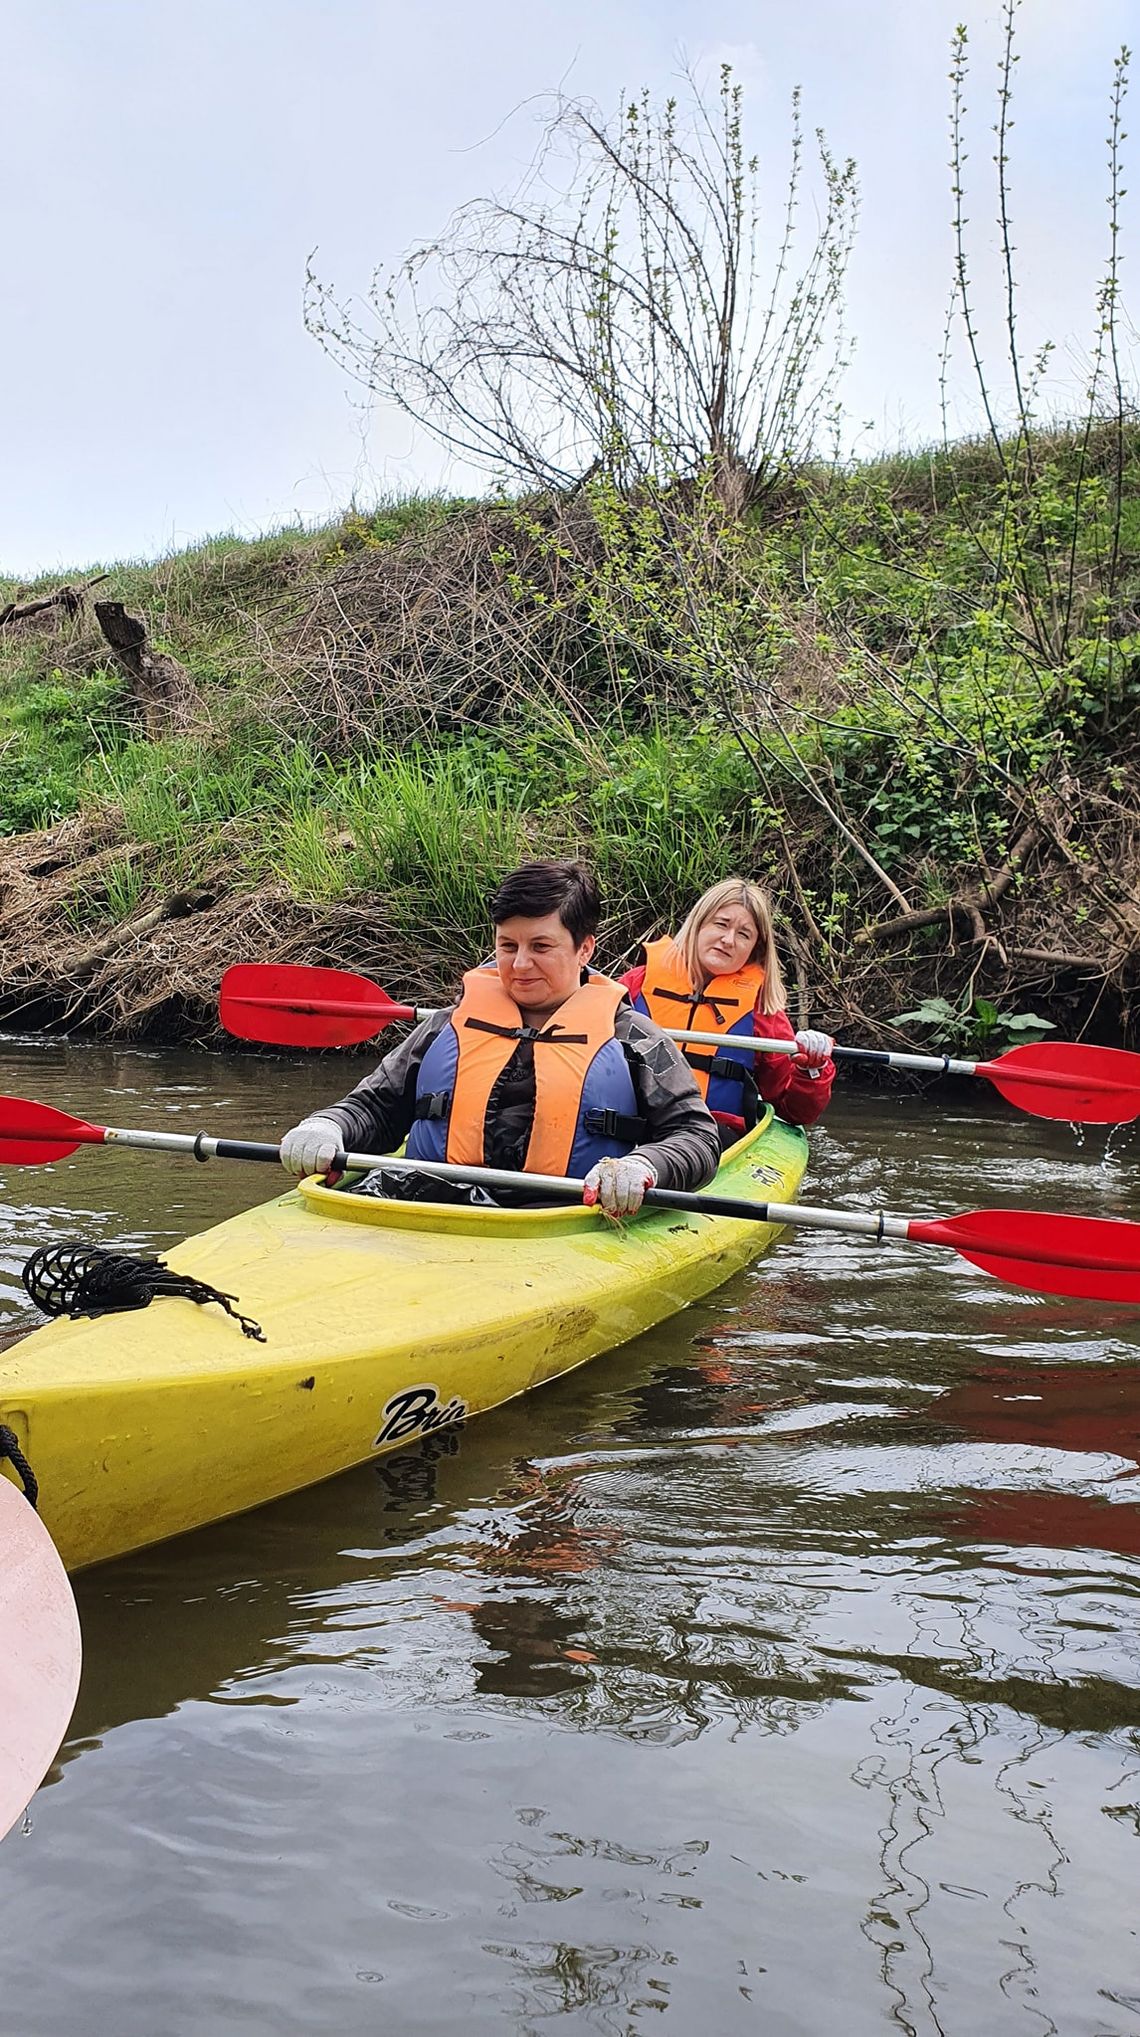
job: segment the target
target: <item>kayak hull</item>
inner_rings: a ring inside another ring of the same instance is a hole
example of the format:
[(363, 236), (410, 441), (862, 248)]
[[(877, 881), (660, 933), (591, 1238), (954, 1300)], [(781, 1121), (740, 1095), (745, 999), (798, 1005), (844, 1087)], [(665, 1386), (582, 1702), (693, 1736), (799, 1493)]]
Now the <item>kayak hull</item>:
[[(162, 1297), (146, 1310), (48, 1324), (0, 1357), (0, 1420), (12, 1427), (39, 1480), (41, 1512), (68, 1569), (78, 1569), (261, 1504), (507, 1401), (636, 1336), (713, 1289), (769, 1246), (778, 1232), (768, 1224), (655, 1210), (620, 1228), (582, 1207), (534, 1211), (481, 1210), (355, 1197), (313, 1180), (187, 1241), (167, 1254), (168, 1264), (227, 1293), (265, 1330), (265, 1343), (252, 1342), (219, 1307)], [(770, 1118), (725, 1154), (715, 1189), (758, 1201), (794, 1201), (807, 1159), (806, 1137)]]

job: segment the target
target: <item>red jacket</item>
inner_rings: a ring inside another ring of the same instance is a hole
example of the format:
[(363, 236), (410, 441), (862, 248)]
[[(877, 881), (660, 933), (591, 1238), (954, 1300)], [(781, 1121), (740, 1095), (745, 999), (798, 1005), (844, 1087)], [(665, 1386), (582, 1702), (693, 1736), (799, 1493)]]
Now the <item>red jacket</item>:
[[(756, 1054), (753, 1061), (755, 1078), (761, 1099), (774, 1106), (787, 1122), (806, 1127), (814, 1123), (822, 1114), (829, 1102), (835, 1073), (834, 1063), (829, 1059), (813, 1078), (808, 1069), (796, 1067), (789, 1056)], [(773, 1038), (794, 1039), (795, 1030), (786, 1012), (765, 1013), (757, 1009), (754, 1013), (754, 1031)], [(645, 973), (644, 965), (625, 973), (620, 979), (633, 999), (640, 993)], [(733, 1123), (743, 1130), (743, 1120), (732, 1119)]]

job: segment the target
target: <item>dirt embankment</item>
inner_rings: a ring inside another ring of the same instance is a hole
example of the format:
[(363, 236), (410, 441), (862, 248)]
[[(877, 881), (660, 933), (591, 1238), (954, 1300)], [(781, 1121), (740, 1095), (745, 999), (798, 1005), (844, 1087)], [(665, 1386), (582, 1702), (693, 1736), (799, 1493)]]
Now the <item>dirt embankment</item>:
[[(802, 474), (759, 516), (709, 534), (683, 490), (663, 507), (571, 495), (519, 505), (412, 502), (313, 533), (210, 544), (154, 565), (101, 572), (84, 586), (0, 589), (0, 1013), (7, 1024), (124, 1039), (216, 1042), (218, 981), (237, 962), (316, 962), (358, 970), (417, 1003), (447, 996), (480, 941), (487, 893), (503, 869), (529, 855), (582, 853), (599, 867), (608, 906), (602, 962), (614, 968), (643, 935), (676, 924), (705, 884), (738, 869), (772, 889), (793, 1017), (862, 1044), (901, 1045), (897, 1015), (939, 1001), (928, 1041), (956, 1052), (1005, 1043), (984, 1028), (1034, 1010), (1072, 1034), (1118, 1043), (1134, 1033), (1140, 993), (1140, 426), (1104, 436), (1059, 431), (1024, 448), (1026, 481), (985, 444), (844, 473)], [(1048, 503), (1063, 503), (1068, 577), (1060, 586)]]
[(0, 1016), (10, 1028), (78, 1033), (108, 1039), (216, 1045), (227, 1039), (217, 1020), (217, 991), (224, 969), (239, 961), (320, 962), (369, 974), (424, 1002), (443, 991), (393, 926), (372, 906), (312, 906), (298, 902), (283, 886), (242, 893), (231, 888), (221, 865), (208, 882), (183, 890), (152, 890), (137, 914), (93, 936), (75, 923), (75, 900), (96, 897), (105, 871), (120, 868), (129, 849), (112, 820), (75, 816), (43, 832), (0, 840)]
[[(164, 1044), (233, 1045), (217, 1021), (218, 986), (227, 967), (244, 962), (314, 963), (358, 971), (407, 1001), (429, 1005), (451, 995), (467, 958), (458, 940), (432, 957), (379, 901), (321, 904), (299, 902), (284, 885), (237, 889), (223, 858), (202, 882), (180, 890), (149, 882), (137, 910), (108, 929), (105, 916), (96, 932), (78, 922), (76, 902), (98, 907), (103, 882), (134, 856), (144, 866), (155, 853), (125, 841), (115, 815), (77, 815), (38, 833), (0, 839), (0, 1018), (10, 1028)], [(790, 1004), (854, 1043), (899, 1046), (905, 1035), (888, 1022), (896, 1012), (943, 988), (947, 992), (975, 949), (954, 944), (953, 916), (942, 925), (912, 931), (935, 935), (941, 952), (897, 955), (894, 942), (864, 943), (851, 955), (843, 982), (820, 970), (794, 933), (789, 958)], [(1028, 946), (1020, 949), (1018, 998), (1053, 1019), (1062, 1034), (1121, 1044), (1128, 1038), (1137, 968), (1132, 957), (1118, 957), (1111, 977), (1100, 960)], [(1004, 950), (981, 985), (1010, 974)]]

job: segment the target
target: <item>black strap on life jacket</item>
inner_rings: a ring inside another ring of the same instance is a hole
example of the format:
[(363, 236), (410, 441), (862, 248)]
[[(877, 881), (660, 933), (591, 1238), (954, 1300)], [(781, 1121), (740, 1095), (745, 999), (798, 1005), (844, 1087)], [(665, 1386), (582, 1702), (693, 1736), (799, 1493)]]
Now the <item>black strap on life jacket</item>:
[(740, 1113), (749, 1131), (758, 1122), (760, 1098), (758, 1089), (752, 1069), (728, 1055), (719, 1052), (709, 1055), (686, 1054), (689, 1065), (712, 1078), (716, 1077), (740, 1085)]
[(653, 989), (652, 996), (676, 1002), (688, 1007), (691, 1019), (703, 1005), (711, 1010), (718, 1025), (726, 1024), (725, 1012), (738, 1011), (740, 1007), (740, 999), (719, 996), (715, 999), (706, 994), (697, 997), (690, 993), (680, 993), (667, 988)]
[(620, 1140), (634, 1146), (642, 1140), (650, 1128), (646, 1119), (619, 1112), (615, 1109), (596, 1107), (587, 1111), (583, 1120), (583, 1128), (588, 1134)]
[(744, 1080), (741, 1090), (741, 1114), (744, 1118), (746, 1130), (752, 1130), (760, 1118), (761, 1099), (752, 1069), (745, 1068), (743, 1072)]
[(699, 1053), (691, 1050), (685, 1052), (685, 1058), (690, 1066), (700, 1072), (726, 1080), (744, 1083), (749, 1077), (750, 1072), (746, 1066), (732, 1057), (719, 1052), (711, 1053)]
[(652, 996), (688, 1005), (692, 1004), (694, 1000), (692, 993), (680, 993), (667, 988), (659, 988), (652, 991)]
[(562, 1031), (553, 1023), (544, 1030), (527, 1026), (517, 1027), (508, 1027), (474, 1017), (467, 1017), (464, 1022), (465, 1027), (486, 1031), (502, 1038), (538, 1043), (587, 1044), (588, 1035), (574, 1035)]
[[(591, 1135), (613, 1138), (636, 1146), (646, 1135), (650, 1128), (646, 1119), (623, 1113), (612, 1108), (595, 1107), (586, 1112), (583, 1122), (584, 1130)], [(414, 1118), (417, 1122), (443, 1120), (449, 1115), (453, 1094), (447, 1090), (428, 1094), (418, 1099), (414, 1111)]]

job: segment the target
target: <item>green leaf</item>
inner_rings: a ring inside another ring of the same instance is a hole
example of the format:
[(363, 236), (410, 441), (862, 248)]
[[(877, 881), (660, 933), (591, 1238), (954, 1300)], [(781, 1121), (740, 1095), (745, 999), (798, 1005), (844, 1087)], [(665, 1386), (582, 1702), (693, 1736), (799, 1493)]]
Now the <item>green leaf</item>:
[(915, 1010), (896, 1015), (890, 1023), (897, 1024), (913, 1023), (934, 1026), (943, 1026), (961, 1021), (961, 1014), (943, 997), (933, 997), (927, 999)]
[(1057, 1028), (1053, 1022), (1032, 1013), (1005, 1017), (1002, 1021), (1004, 1029), (1010, 1033), (1025, 1033), (1034, 1032), (1040, 1035)]

